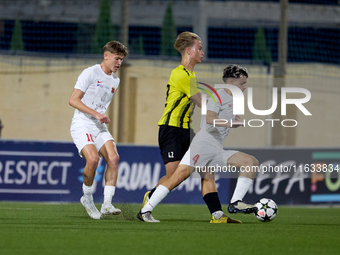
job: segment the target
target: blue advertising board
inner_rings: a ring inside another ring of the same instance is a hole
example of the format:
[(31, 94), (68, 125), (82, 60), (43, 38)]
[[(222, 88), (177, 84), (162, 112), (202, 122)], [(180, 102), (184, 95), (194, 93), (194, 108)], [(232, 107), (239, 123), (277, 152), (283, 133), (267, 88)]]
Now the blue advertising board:
[[(85, 165), (85, 160), (79, 156), (76, 148), (72, 142), (48, 142), (0, 140), (0, 201), (39, 201), (78, 202), (82, 194), (82, 172)], [(291, 167), (289, 172), (280, 171), (269, 173), (258, 173), (251, 188), (244, 199), (249, 202), (254, 202), (263, 197), (271, 198), (279, 204), (301, 204), (340, 203), (340, 176), (339, 172), (340, 148), (323, 149), (319, 148), (307, 149), (289, 149), (242, 149), (241, 151), (256, 157), (262, 166), (270, 165), (275, 166), (283, 165)], [(123, 145), (117, 144), (120, 157), (116, 193), (113, 199), (113, 203), (140, 203), (145, 192), (152, 189), (161, 177), (165, 175), (165, 168), (157, 146), (141, 146)], [(169, 194), (165, 199), (164, 203), (181, 203), (200, 204), (204, 203), (201, 193), (201, 180), (198, 174), (194, 174)], [(222, 204), (228, 204), (236, 183), (237, 178), (222, 178), (222, 175), (216, 174), (216, 181), (220, 199)], [(97, 169), (94, 183), (95, 189), (94, 198), (96, 203), (102, 202), (105, 182), (104, 177), (106, 166), (105, 160), (101, 159)], [(313, 165), (321, 165), (320, 171), (309, 171)], [(304, 171), (298, 171), (301, 166)]]
[[(0, 140), (0, 200), (15, 201), (45, 201), (78, 202), (82, 194), (82, 172), (85, 165), (85, 160), (79, 156), (75, 145), (70, 142), (49, 142)], [(165, 168), (157, 146), (139, 146), (117, 145), (120, 158), (118, 169), (119, 173), (116, 188), (116, 193), (113, 199), (113, 203), (140, 203), (146, 191), (153, 188), (161, 177), (165, 175)], [(200, 184), (200, 178), (193, 175), (173, 191), (164, 201), (170, 203), (203, 203)], [(105, 184), (104, 175), (107, 163), (101, 158), (97, 169), (94, 183), (95, 189), (94, 198), (95, 202), (103, 202), (103, 188)], [(222, 203), (228, 203), (229, 179), (222, 179), (217, 185), (223, 189)]]
[[(275, 149), (253, 149), (241, 150), (246, 153), (255, 156), (258, 160), (260, 165), (265, 166), (271, 165), (278, 168), (278, 171), (258, 172), (253, 184), (245, 198), (248, 202), (255, 202), (259, 199), (265, 197), (271, 198), (279, 204), (309, 204), (332, 203), (340, 203), (340, 148), (310, 148), (306, 149), (290, 148), (277, 148)], [(233, 190), (236, 184), (236, 179), (231, 179), (230, 189)], [(286, 166), (286, 171), (281, 167)]]

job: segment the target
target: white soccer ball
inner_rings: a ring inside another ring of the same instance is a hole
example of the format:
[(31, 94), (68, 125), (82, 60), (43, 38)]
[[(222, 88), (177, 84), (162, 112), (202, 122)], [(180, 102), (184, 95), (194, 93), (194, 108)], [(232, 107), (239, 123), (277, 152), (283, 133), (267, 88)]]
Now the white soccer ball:
[(259, 202), (254, 203), (258, 210), (254, 214), (257, 219), (263, 222), (266, 222), (271, 221), (276, 217), (278, 212), (278, 208), (275, 202), (271, 199), (266, 198), (263, 198), (258, 201)]

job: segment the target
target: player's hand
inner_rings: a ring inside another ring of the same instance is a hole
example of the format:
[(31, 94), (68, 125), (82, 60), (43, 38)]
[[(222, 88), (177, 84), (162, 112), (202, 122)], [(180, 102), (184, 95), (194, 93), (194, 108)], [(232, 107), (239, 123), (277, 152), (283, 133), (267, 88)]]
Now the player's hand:
[(232, 126), (230, 127), (235, 128), (240, 127), (244, 127), (244, 123), (240, 121), (233, 121), (232, 124)]
[(241, 117), (238, 115), (236, 115), (235, 120), (236, 121), (241, 121)]
[(101, 122), (99, 123), (103, 123), (107, 124), (111, 122), (111, 120), (105, 115), (98, 113), (95, 117)]

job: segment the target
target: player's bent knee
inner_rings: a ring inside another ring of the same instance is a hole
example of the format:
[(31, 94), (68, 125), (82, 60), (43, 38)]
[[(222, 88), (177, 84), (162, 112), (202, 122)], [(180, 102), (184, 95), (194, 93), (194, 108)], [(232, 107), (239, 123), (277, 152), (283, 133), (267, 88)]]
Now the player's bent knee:
[(111, 165), (112, 166), (118, 166), (119, 160), (120, 158), (118, 154), (116, 154), (114, 155), (109, 157), (108, 161), (107, 159), (107, 164)]
[(259, 164), (259, 162), (255, 157), (251, 156), (252, 160), (252, 166), (258, 166)]
[(89, 167), (92, 168), (96, 169), (98, 165), (99, 161), (99, 156), (95, 155), (91, 155), (87, 157), (86, 160)]
[(254, 166), (255, 167), (259, 165), (259, 164), (258, 160), (254, 157), (252, 156), (248, 156), (244, 163), (245, 166), (250, 166), (250, 167)]
[(175, 172), (178, 166), (179, 162), (179, 161), (177, 162), (170, 162), (165, 165), (166, 171), (166, 178), (170, 178)]

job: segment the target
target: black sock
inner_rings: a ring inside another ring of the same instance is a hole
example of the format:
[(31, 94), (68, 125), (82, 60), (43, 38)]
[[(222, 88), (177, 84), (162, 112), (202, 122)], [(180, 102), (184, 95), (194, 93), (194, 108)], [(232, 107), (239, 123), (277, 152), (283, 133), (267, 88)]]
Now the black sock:
[(218, 194), (217, 192), (213, 192), (211, 193), (207, 193), (203, 198), (203, 199), (207, 205), (209, 210), (211, 214), (215, 212), (221, 210), (222, 212), (222, 207), (219, 199)]
[(156, 189), (156, 187), (152, 189), (148, 195), (148, 198), (151, 198), (152, 195)]

